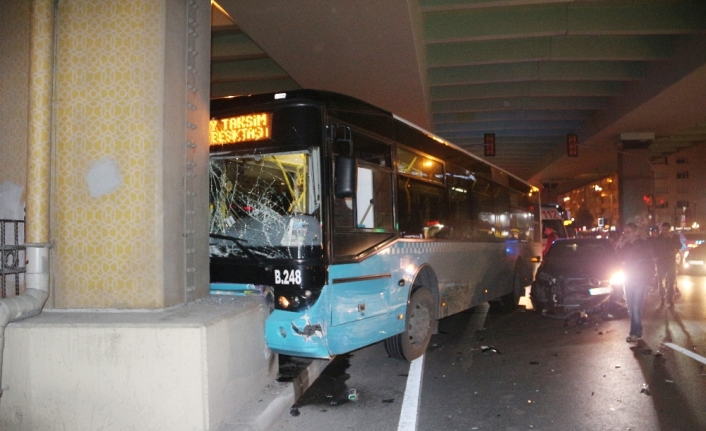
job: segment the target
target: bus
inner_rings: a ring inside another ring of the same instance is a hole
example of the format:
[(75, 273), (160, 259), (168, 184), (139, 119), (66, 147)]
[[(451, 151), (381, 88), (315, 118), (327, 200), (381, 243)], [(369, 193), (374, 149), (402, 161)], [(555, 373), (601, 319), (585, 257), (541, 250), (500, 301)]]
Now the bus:
[(210, 282), (211, 294), (234, 294), (238, 292), (262, 292), (274, 302), (265, 325), (266, 344), (277, 354), (326, 359), (383, 341), (389, 356), (409, 361), (423, 355), (440, 319), (492, 300), (508, 309), (515, 307), (533, 275), (532, 258), (542, 235), (539, 231), (539, 196), (535, 187), (458, 147), (380, 108), (344, 95), (316, 90), (298, 90), (289, 92), (216, 99), (211, 102), (210, 141)]

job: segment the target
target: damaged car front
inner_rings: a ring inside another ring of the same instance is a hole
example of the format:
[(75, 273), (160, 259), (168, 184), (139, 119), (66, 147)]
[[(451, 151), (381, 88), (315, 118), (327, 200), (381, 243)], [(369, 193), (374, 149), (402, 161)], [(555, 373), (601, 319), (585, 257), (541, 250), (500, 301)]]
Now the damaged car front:
[(612, 245), (607, 239), (584, 238), (558, 239), (553, 243), (538, 269), (531, 287), (530, 298), (534, 309), (545, 314), (564, 315), (577, 311), (589, 313), (605, 311), (607, 305), (624, 307), (623, 293), (624, 277)]

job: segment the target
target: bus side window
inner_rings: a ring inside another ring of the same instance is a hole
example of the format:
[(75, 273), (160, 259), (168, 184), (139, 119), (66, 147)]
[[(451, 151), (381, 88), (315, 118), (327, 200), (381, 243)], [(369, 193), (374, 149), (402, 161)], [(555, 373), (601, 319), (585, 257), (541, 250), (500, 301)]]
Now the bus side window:
[(373, 228), (392, 229), (391, 174), (381, 170), (362, 167), (358, 167), (358, 180), (356, 198), (356, 223), (358, 228)]
[(406, 177), (399, 177), (399, 227), (400, 233), (403, 237), (420, 238), (432, 237), (443, 232), (440, 228), (447, 218), (446, 207), (445, 188)]
[(373, 208), (375, 204), (373, 197), (373, 177), (371, 169), (358, 167), (358, 172), (357, 191), (356, 195), (357, 201), (357, 211), (356, 223), (358, 228), (372, 228), (375, 226), (374, 219), (374, 213)]
[[(359, 255), (381, 243), (394, 237), (392, 183), (394, 174), (390, 165), (391, 149), (390, 145), (359, 134), (354, 132), (352, 151), (355, 157), (353, 193), (340, 193), (341, 197), (333, 196), (333, 250), (336, 259), (345, 259)], [(341, 159), (337, 157), (334, 163), (339, 163)]]

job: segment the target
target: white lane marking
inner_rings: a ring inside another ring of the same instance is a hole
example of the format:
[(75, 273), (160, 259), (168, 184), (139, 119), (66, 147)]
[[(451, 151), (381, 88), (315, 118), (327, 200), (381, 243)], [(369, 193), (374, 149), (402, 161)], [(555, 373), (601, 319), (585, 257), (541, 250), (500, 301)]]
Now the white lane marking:
[(407, 380), (405, 392), (398, 427), (398, 431), (416, 431), (417, 427), (417, 421), (419, 401), (422, 381), (424, 354), (411, 362)]
[(682, 347), (672, 343), (664, 343), (665, 346), (672, 348), (672, 349), (684, 354), (704, 364), (706, 364), (706, 358), (686, 349), (682, 348)]

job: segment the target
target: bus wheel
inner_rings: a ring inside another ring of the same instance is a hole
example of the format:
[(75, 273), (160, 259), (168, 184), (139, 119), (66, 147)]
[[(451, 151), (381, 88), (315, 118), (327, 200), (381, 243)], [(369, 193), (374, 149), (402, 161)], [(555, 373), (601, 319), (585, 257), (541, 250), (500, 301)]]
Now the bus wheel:
[(521, 277), (516, 270), (513, 280), (513, 290), (507, 294), (502, 296), (498, 300), (501, 312), (510, 312), (516, 309), (519, 304), (520, 298), (523, 294), (522, 292), (523, 290), (522, 281)]
[(386, 351), (391, 357), (408, 361), (411, 361), (419, 357), (425, 352), (431, 338), (432, 332), (434, 301), (431, 292), (425, 288), (419, 288), (413, 292), (412, 296), (408, 304), (405, 325), (405, 332), (386, 339), (384, 343)]

